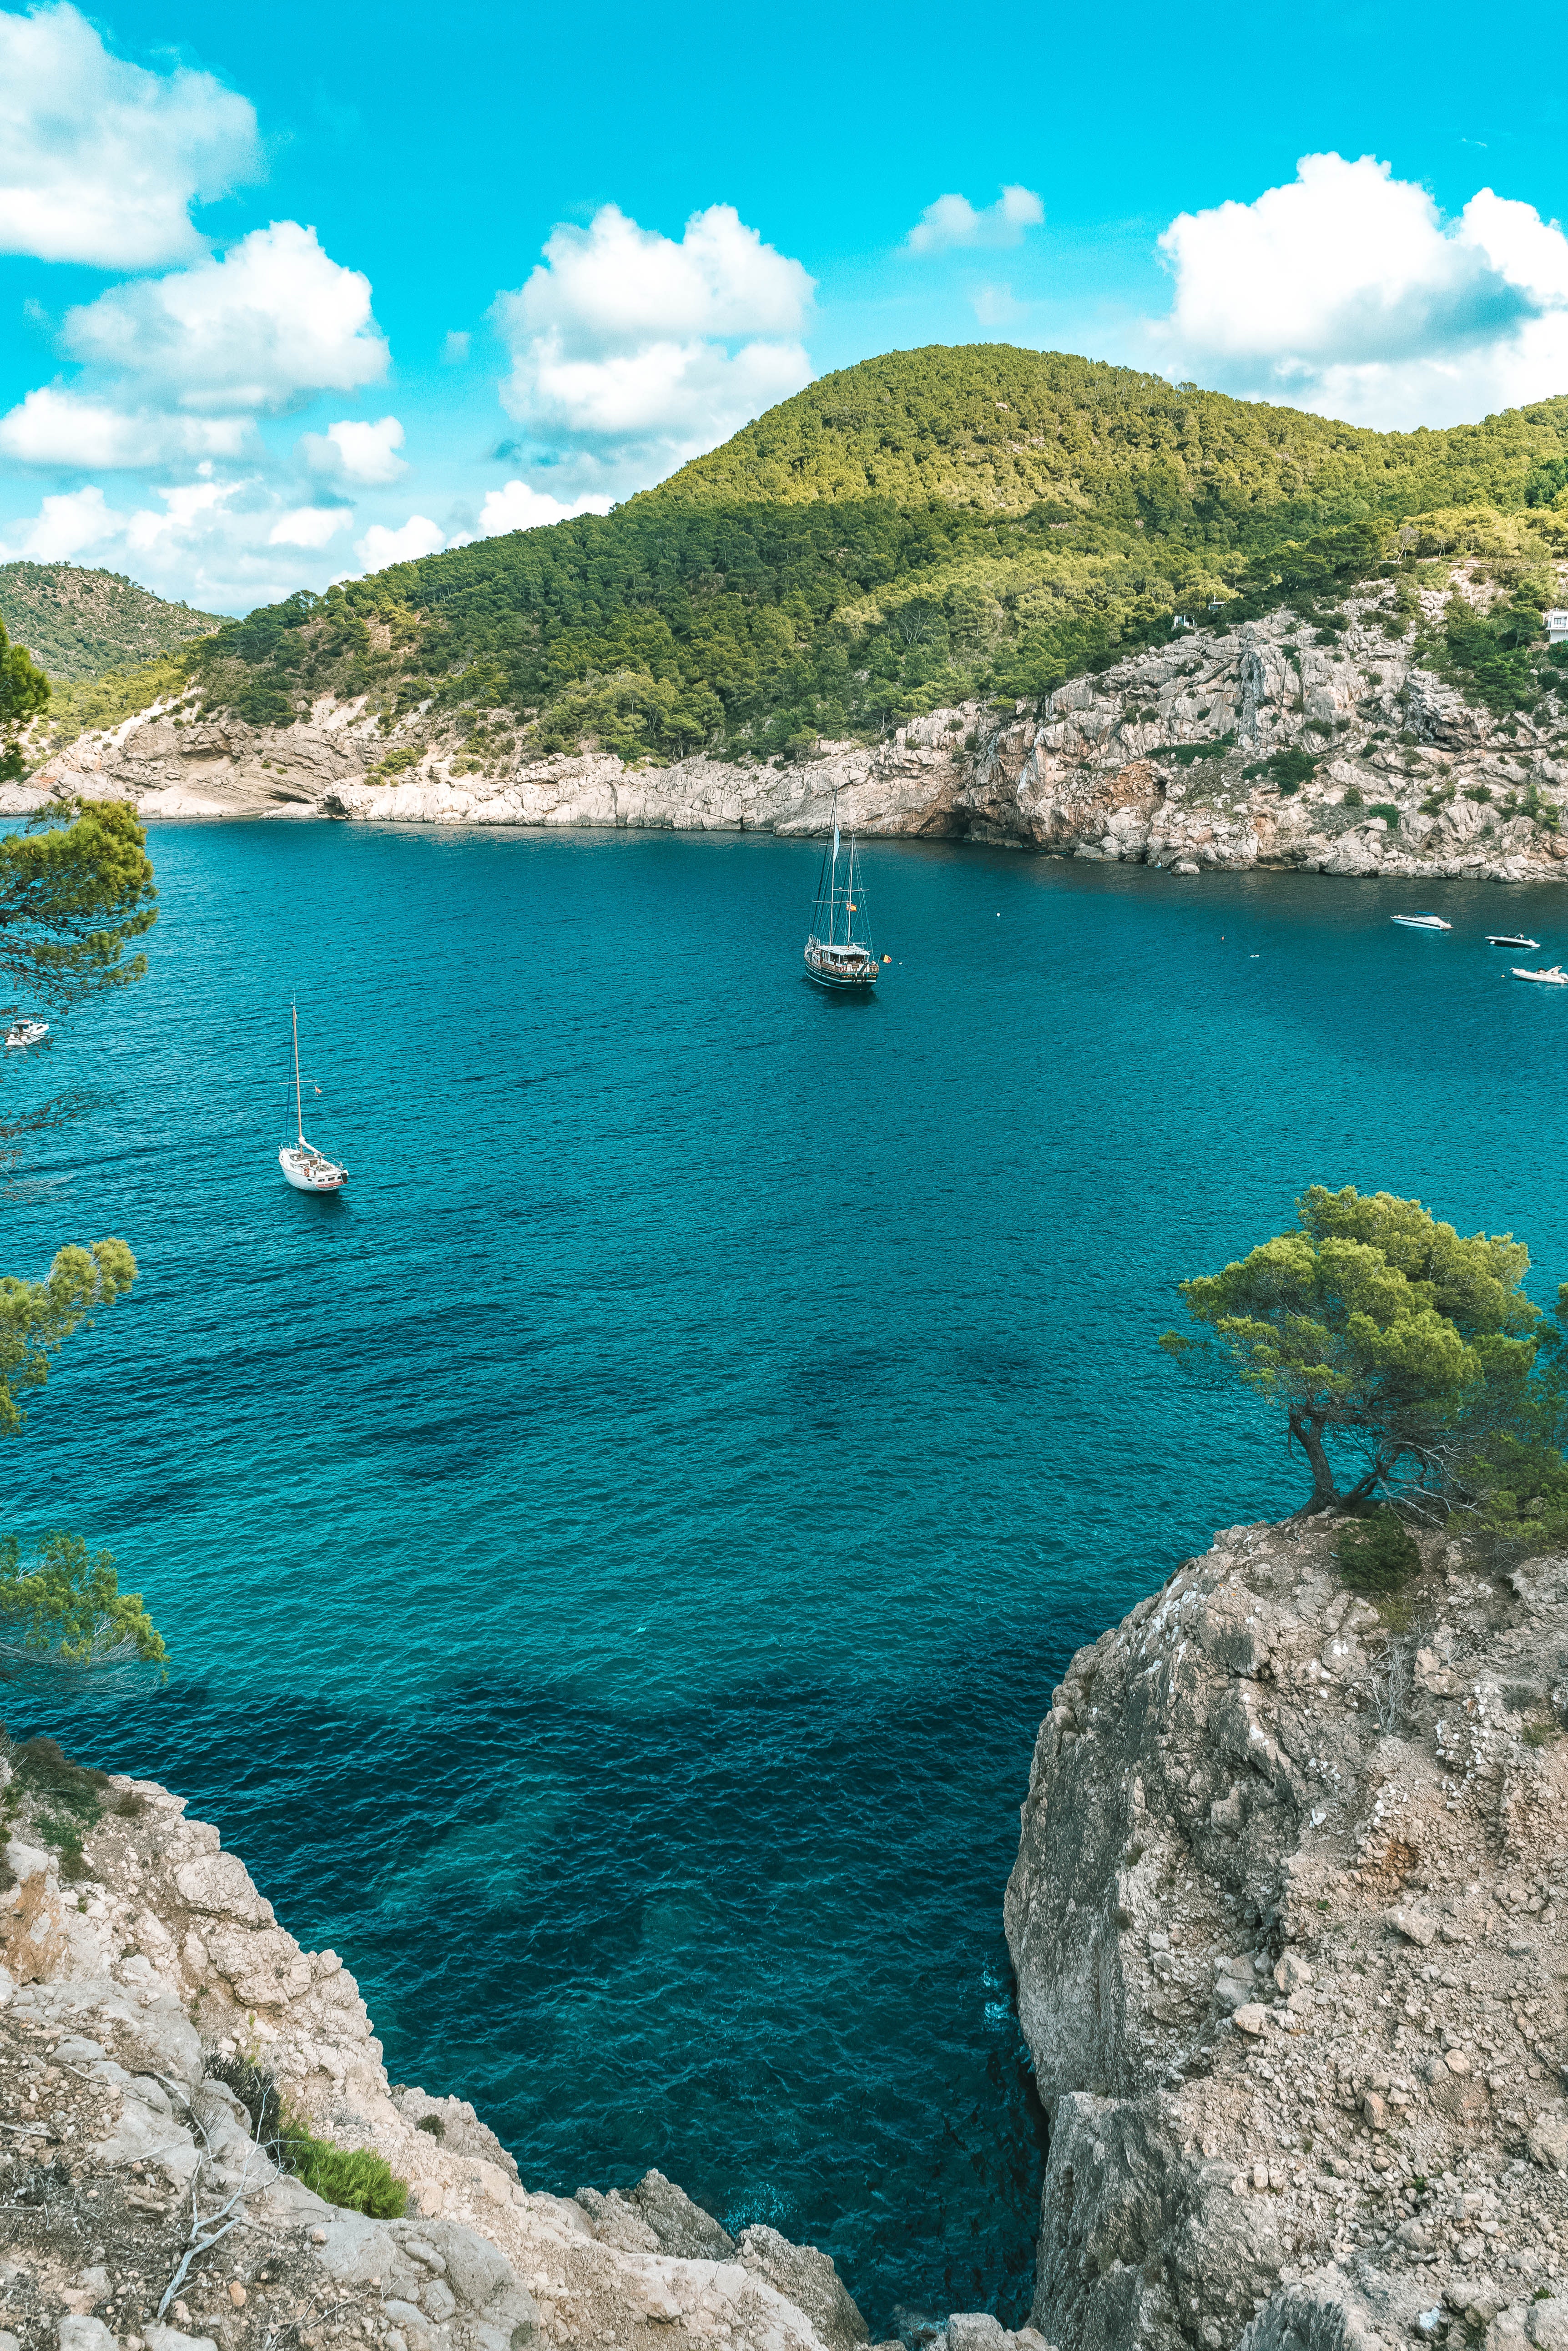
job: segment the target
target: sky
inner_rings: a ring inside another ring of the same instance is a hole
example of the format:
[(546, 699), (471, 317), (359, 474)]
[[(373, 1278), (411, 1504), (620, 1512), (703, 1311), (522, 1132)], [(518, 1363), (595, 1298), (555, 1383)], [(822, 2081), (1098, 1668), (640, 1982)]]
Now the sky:
[(973, 19), (917, 1), (873, 10), (802, 1), (783, 16), (721, 8), (424, 6), (138, 0), (93, 15), (55, 0), (0, 16), (0, 557), (99, 564), (198, 607), (230, 612), (476, 538), (609, 508), (822, 374), (883, 350), (986, 340), (1065, 350), (1387, 428), (1449, 424), (1568, 389), (1568, 103), (1544, 16), (1493, 40), (1470, 8), (1343, 5), (1285, 11), (1124, 5), (1113, 16), (1043, 7)]

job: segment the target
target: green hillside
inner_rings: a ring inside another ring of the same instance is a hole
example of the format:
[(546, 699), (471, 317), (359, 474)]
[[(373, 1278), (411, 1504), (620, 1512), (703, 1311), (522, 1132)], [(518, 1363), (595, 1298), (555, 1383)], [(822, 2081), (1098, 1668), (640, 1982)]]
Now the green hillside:
[(1568, 538), (1568, 397), (1446, 431), (1383, 435), (1063, 355), (988, 345), (884, 355), (824, 379), (613, 514), (477, 543), (229, 622), (182, 657), (211, 703), (259, 723), (284, 723), (319, 691), (371, 695), (389, 718), (427, 700), (468, 726), (476, 762), (516, 743), (551, 751), (592, 739), (629, 756), (792, 754), (822, 736), (873, 735), (912, 716), (967, 696), (1034, 696), (1129, 645), (1169, 636), (1172, 612), (1219, 606), (1230, 619), (1286, 600), (1326, 620), (1345, 583), (1406, 560), (1398, 528), (1416, 556), (1465, 547), (1487, 553), (1520, 590), (1507, 650), (1512, 677), (1552, 580), (1545, 565)]
[(19, 561), (0, 565), (0, 621), (13, 642), (24, 645), (53, 679), (70, 682), (95, 678), (107, 672), (135, 667), (163, 653), (176, 652), (219, 626), (219, 617), (166, 602), (121, 575), (61, 563), (42, 564)]

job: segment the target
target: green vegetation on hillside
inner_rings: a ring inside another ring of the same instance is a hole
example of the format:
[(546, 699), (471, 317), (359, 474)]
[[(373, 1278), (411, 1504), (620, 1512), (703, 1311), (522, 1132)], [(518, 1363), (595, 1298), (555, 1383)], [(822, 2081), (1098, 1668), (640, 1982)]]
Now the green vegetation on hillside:
[[(867, 736), (964, 698), (1032, 698), (1136, 645), (1170, 639), (1174, 615), (1234, 621), (1286, 601), (1333, 634), (1346, 585), (1450, 550), (1481, 551), (1511, 579), (1542, 579), (1568, 535), (1568, 398), (1444, 432), (1384, 435), (1070, 357), (992, 345), (890, 354), (823, 380), (615, 513), (477, 543), (251, 613), (174, 657), (207, 702), (256, 724), (285, 724), (321, 691), (369, 695), (388, 722), (424, 702), (459, 721), (475, 767), (517, 747), (554, 752), (591, 740), (630, 758), (670, 758), (703, 747), (722, 757), (798, 755), (822, 737)], [(1520, 593), (1517, 644), (1450, 628), (1444, 659), (1502, 700), (1532, 691), (1528, 590)]]
[(47, 676), (33, 662), (25, 646), (9, 644), (4, 625), (0, 623), (0, 782), (16, 778), (24, 772), (19, 743), (21, 732), (48, 703), (50, 689)]
[(165, 601), (123, 576), (65, 563), (12, 562), (0, 565), (0, 622), (53, 679), (68, 682), (94, 678), (110, 670), (132, 668), (161, 653), (175, 652), (219, 625), (219, 617)]

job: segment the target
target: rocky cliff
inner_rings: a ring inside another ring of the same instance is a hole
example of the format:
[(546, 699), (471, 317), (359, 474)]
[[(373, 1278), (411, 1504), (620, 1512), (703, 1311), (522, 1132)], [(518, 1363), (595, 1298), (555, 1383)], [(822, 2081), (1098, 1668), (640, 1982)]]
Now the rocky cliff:
[[(511, 2158), (465, 2102), (390, 2084), (356, 1983), (332, 1951), (302, 1951), (214, 1830), (158, 1786), (81, 1773), (41, 1742), (0, 1767), (5, 1833), (0, 1914), (0, 2351), (312, 2351), (329, 2342), (408, 2351), (546, 2351), (555, 2345), (643, 2351), (860, 2351), (868, 2330), (829, 2259), (759, 2226), (732, 2237), (656, 2171), (626, 2194), (581, 2189), (574, 2199), (529, 2191)], [(329, 2203), (278, 2167), (278, 2104), (329, 2145), (381, 2158), (409, 2190), (405, 2213), (382, 2220)]]
[[(602, 751), (528, 761), (517, 753), (509, 713), (459, 723), (423, 708), (386, 731), (365, 703), (319, 702), (308, 718), (284, 729), (256, 729), (229, 716), (197, 716), (192, 701), (142, 714), (103, 734), (84, 736), (5, 797), (16, 808), (70, 790), (131, 798), (147, 819), (317, 815), (388, 822), (821, 832), (836, 790), (842, 820), (863, 835), (963, 838), (1059, 854), (1192, 870), (1272, 865), (1340, 873), (1537, 879), (1568, 874), (1568, 721), (1557, 697), (1500, 722), (1417, 662), (1416, 628), (1401, 631), (1387, 584), (1347, 600), (1342, 633), (1301, 623), (1288, 610), (1230, 630), (1201, 629), (1067, 686), (1002, 725), (975, 705), (932, 713), (878, 746), (822, 744), (818, 757), (795, 764), (695, 759), (634, 768)], [(1311, 778), (1295, 790), (1267, 764), (1288, 750), (1316, 761)], [(1461, 564), (1451, 583), (1482, 608), (1495, 592)], [(1448, 591), (1433, 590), (1424, 599), (1435, 621)]]
[(1073, 2351), (1358, 2351), (1424, 2339), (1502, 2351), (1568, 2351), (1568, 2128), (1564, 1986), (1568, 1977), (1568, 1559), (1489, 1570), (1456, 1545), (1429, 1541), (1415, 1589), (1378, 1611), (1343, 1590), (1324, 1531), (1257, 1525), (1232, 1529), (1072, 1662), (1041, 1727), (1005, 1911), (1022, 2019), (1051, 2123), (1034, 2316), (1039, 2330)]

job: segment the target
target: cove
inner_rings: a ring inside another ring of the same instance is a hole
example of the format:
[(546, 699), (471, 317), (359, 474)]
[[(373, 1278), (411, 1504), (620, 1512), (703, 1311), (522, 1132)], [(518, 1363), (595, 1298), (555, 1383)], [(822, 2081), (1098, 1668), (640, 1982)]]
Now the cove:
[[(624, 2185), (654, 2163), (732, 2226), (760, 2219), (833, 2253), (876, 2334), (954, 2308), (1026, 2309), (1041, 2153), (999, 1923), (1034, 1732), (1067, 1658), (1224, 1524), (1291, 1508), (1305, 1482), (1244, 1405), (1186, 1387), (1154, 1342), (1180, 1314), (1173, 1285), (1281, 1227), (1310, 1180), (1415, 1193), (1462, 1228), (1513, 1229), (1531, 1244), (1541, 1301), (1568, 1270), (1559, 1102), (1567, 1002), (1505, 981), (1484, 931), (1522, 927), (1563, 957), (1568, 907), (1558, 892), (1248, 874), (1197, 879), (935, 844), (864, 851), (874, 941), (894, 957), (872, 1004), (821, 997), (800, 977), (818, 843), (650, 834), (519, 835), (253, 824), (153, 832), (162, 908), (144, 986), (61, 1025), (53, 1050), (9, 1075), (12, 1105), (75, 1082), (99, 1105), (28, 1161), (8, 1211), (6, 1268), (36, 1273), (61, 1240), (121, 1233), (142, 1266), (135, 1292), (69, 1346), (8, 1459), (16, 1532), (65, 1525), (107, 1545), (172, 1642), (174, 1675), (157, 1698), (40, 1723), (85, 1755), (162, 1779), (223, 1829), (295, 1934), (344, 1954), (402, 2077), (472, 2098), (538, 2188)], [(278, 1171), (292, 992), (299, 995), (309, 1132), (352, 1171), (341, 1202), (288, 1193)], [(1427, 938), (1389, 923), (1431, 904), (1456, 927)]]

